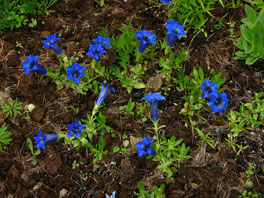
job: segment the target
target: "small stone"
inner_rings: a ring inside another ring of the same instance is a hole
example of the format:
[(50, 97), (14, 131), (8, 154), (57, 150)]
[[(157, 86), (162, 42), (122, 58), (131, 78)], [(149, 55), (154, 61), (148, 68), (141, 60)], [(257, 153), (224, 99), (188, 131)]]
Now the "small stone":
[(10, 96), (8, 92), (0, 91), (0, 106), (4, 104), (8, 103), (8, 98), (9, 100)]
[(59, 198), (62, 198), (66, 196), (64, 195), (66, 195), (68, 191), (67, 190), (63, 188), (60, 192), (60, 194)]
[(39, 189), (40, 189), (43, 184), (43, 182), (38, 182), (33, 188), (33, 192), (38, 190)]
[(129, 141), (128, 140), (124, 140), (123, 143), (124, 147), (128, 147), (129, 145)]
[(130, 142), (132, 146), (135, 146), (138, 142), (142, 141), (143, 138), (139, 137), (137, 138), (133, 136), (130, 136)]

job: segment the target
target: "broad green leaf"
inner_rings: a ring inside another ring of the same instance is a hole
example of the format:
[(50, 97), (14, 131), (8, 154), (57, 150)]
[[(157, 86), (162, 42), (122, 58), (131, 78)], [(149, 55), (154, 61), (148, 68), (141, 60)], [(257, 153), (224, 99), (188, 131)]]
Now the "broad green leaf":
[(255, 63), (257, 60), (258, 59), (251, 56), (246, 59), (246, 63), (247, 65), (251, 65)]
[(250, 31), (244, 28), (241, 28), (241, 30), (243, 37), (244, 38), (250, 43), (254, 42), (253, 41), (253, 32)]
[(246, 14), (250, 21), (250, 22), (254, 24), (257, 20), (258, 17), (257, 17), (256, 13), (253, 8), (252, 8), (246, 4), (245, 7)]
[(135, 82), (133, 86), (135, 89), (140, 89), (145, 88), (145, 84), (143, 84), (145, 83)]

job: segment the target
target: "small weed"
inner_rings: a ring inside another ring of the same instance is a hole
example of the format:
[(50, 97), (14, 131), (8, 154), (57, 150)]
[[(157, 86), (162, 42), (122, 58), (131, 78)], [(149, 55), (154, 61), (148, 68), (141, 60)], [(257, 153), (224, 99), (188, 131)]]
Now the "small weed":
[(18, 115), (18, 114), (21, 115), (21, 110), (23, 109), (22, 105), (23, 103), (12, 99), (11, 97), (8, 102), (8, 104), (5, 104), (1, 106), (3, 114), (4, 112), (6, 118), (10, 116), (11, 117)]
[[(10, 143), (11, 141), (12, 143), (11, 132), (7, 131), (7, 125), (6, 127), (5, 123), (1, 126), (0, 131), (0, 143), (2, 143), (2, 144), (6, 145)], [(0, 151), (1, 153), (3, 149), (1, 144), (0, 145)]]

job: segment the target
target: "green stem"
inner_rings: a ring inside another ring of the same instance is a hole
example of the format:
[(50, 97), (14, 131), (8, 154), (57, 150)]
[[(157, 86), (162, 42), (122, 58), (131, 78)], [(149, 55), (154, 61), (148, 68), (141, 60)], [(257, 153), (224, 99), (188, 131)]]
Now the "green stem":
[(97, 113), (100, 107), (100, 105), (95, 104), (95, 105), (92, 111), (92, 117), (91, 115), (92, 121), (94, 116), (96, 113)]
[(159, 137), (159, 133), (158, 129), (159, 131), (158, 124), (158, 119), (157, 121), (153, 121), (154, 127), (155, 133), (156, 131), (157, 141), (158, 146), (160, 143)]
[(94, 72), (96, 64), (96, 60), (94, 59), (93, 59), (91, 64), (92, 74), (91, 78), (95, 77), (94, 76)]

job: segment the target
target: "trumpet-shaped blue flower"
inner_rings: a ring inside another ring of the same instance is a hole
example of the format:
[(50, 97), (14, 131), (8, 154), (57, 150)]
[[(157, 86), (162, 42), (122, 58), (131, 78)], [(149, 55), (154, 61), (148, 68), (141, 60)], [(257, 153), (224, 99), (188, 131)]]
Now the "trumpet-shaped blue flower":
[(221, 112), (226, 109), (227, 105), (228, 105), (228, 101), (229, 101), (227, 97), (227, 94), (223, 92), (223, 93), (219, 94), (221, 93), (216, 93), (212, 94), (209, 103), (208, 101), (208, 105), (212, 108), (212, 113)]
[(39, 56), (37, 56), (29, 55), (25, 61), (24, 60), (23, 67), (24, 71), (27, 76), (31, 71), (39, 72), (38, 73), (42, 74), (46, 74), (47, 72), (47, 70), (45, 68), (38, 64), (37, 63)]
[(45, 143), (51, 141), (57, 140), (59, 136), (56, 134), (43, 134), (41, 130), (41, 128), (39, 128), (39, 132), (37, 136), (34, 137), (34, 138), (36, 141), (36, 148), (40, 148), (44, 150), (45, 150)]
[(56, 36), (57, 33), (54, 34), (45, 38), (47, 39), (41, 42), (45, 45), (42, 47), (46, 47), (51, 48), (58, 54), (61, 55), (63, 53), (61, 49), (60, 48), (60, 47), (57, 42), (57, 40), (61, 39), (57, 37)]
[(171, 5), (173, 2), (173, 0), (161, 0), (161, 3), (164, 3), (170, 6), (171, 6)]
[(150, 103), (152, 118), (155, 123), (158, 119), (158, 117), (157, 113), (158, 115), (157, 101), (160, 101), (165, 99), (165, 97), (164, 97), (159, 93), (148, 93), (145, 97), (140, 100), (143, 100), (148, 101)]
[(97, 43), (102, 44), (103, 47), (110, 47), (111, 48), (112, 47), (109, 42), (109, 38), (101, 37), (103, 36), (98, 36), (98, 37), (92, 40), (93, 41)]
[(89, 49), (89, 50), (86, 55), (90, 56), (94, 58), (95, 58), (96, 61), (99, 61), (101, 55), (106, 52), (103, 47), (103, 45), (99, 43), (100, 44), (90, 44)]
[(181, 25), (177, 22), (172, 20), (168, 20), (166, 24), (165, 25), (168, 29), (166, 37), (166, 41), (167, 41), (169, 47), (172, 47), (177, 38), (180, 39), (181, 37), (182, 36), (187, 34), (184, 31), (184, 25)]
[(207, 78), (201, 86), (203, 94), (202, 92), (202, 95), (203, 98), (210, 98), (213, 94), (217, 92), (218, 86), (216, 83), (213, 83), (209, 80)]
[(109, 86), (106, 84), (99, 82), (98, 82), (102, 87), (102, 88), (97, 99), (96, 104), (96, 105), (100, 106), (98, 105), (102, 105), (101, 104), (107, 96), (110, 90), (111, 91), (112, 91), (114, 94), (115, 90), (113, 87)]
[(156, 45), (155, 40), (156, 37), (155, 34), (152, 33), (147, 30), (140, 30), (140, 31), (134, 34), (140, 41), (138, 50), (139, 50), (140, 53), (143, 53), (146, 47), (150, 44)]
[(74, 135), (78, 137), (82, 136), (81, 135), (81, 132), (83, 129), (85, 125), (86, 124), (80, 124), (79, 121), (75, 120), (75, 121), (67, 125), (67, 126), (69, 130), (67, 137), (72, 137)]
[(67, 76), (67, 80), (72, 80), (76, 83), (79, 84), (80, 82), (80, 78), (86, 75), (83, 73), (85, 69), (85, 67), (80, 66), (80, 65), (75, 62), (74, 62), (72, 66), (66, 68), (68, 74)]
[(115, 198), (115, 193), (117, 192), (114, 191), (111, 196), (108, 196), (107, 193), (105, 198)]
[(136, 144), (136, 148), (138, 149), (138, 156), (142, 156), (147, 154), (151, 154), (152, 156), (156, 156), (156, 152), (155, 151), (152, 147), (152, 145), (153, 141), (151, 141), (146, 137), (144, 137), (142, 141)]

